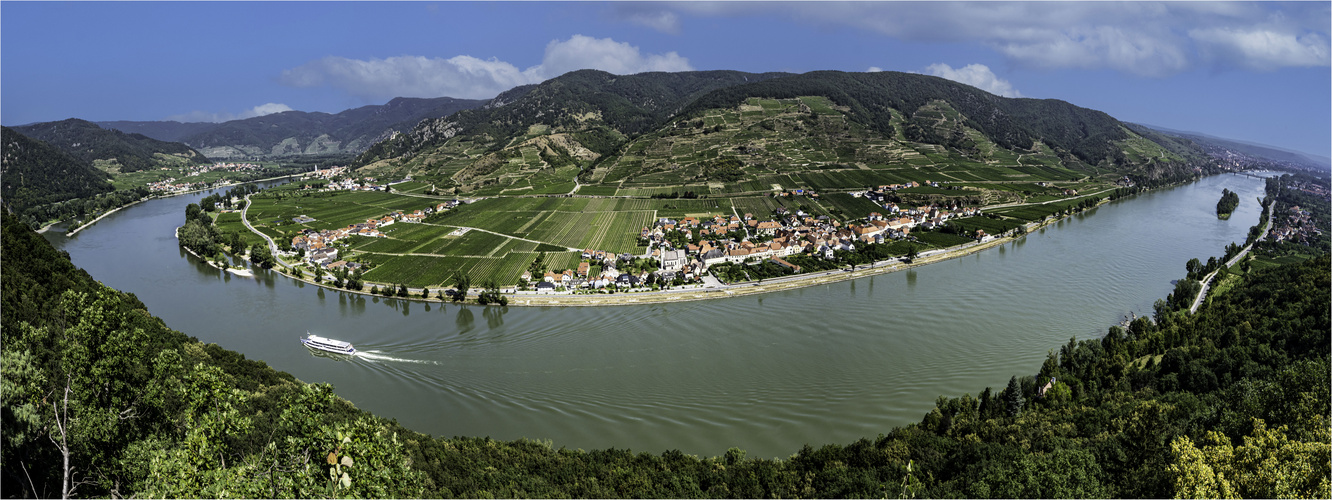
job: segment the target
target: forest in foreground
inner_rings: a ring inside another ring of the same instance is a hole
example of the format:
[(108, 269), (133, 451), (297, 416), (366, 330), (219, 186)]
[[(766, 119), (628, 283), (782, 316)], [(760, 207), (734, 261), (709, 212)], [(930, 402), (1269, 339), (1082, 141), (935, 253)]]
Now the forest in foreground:
[(426, 436), (354, 407), (326, 385), (303, 383), (262, 363), (165, 327), (135, 296), (102, 285), (7, 212), (3, 216), (0, 393), (2, 494), (6, 497), (752, 497), (1330, 497), (1332, 430), (1329, 423), (1330, 257), (1248, 271), (1193, 316), (1160, 301), (1153, 318), (1139, 318), (1126, 328), (1111, 327), (1103, 338), (1070, 341), (1051, 350), (1037, 374), (1015, 375), (1001, 389), (985, 388), (976, 396), (940, 397), (935, 408), (916, 423), (846, 444), (810, 444), (781, 460), (747, 458), (742, 449), (704, 458), (673, 451), (573, 450), (540, 441)]

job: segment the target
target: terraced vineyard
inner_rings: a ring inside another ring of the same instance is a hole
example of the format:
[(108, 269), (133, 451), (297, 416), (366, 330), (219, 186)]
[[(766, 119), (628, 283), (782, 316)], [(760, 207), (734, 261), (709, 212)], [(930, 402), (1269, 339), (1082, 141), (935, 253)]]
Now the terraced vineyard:
[[(1061, 158), (1039, 143), (1028, 153), (1018, 154), (993, 144), (979, 132), (962, 124), (966, 121), (946, 103), (936, 102), (919, 110), (911, 120), (927, 123), (936, 129), (958, 132), (975, 146), (968, 155), (933, 144), (917, 144), (897, 138), (884, 138), (852, 120), (843, 109), (824, 97), (806, 97), (791, 99), (751, 99), (736, 108), (707, 110), (699, 119), (677, 121), (665, 130), (639, 137), (624, 147), (622, 153), (599, 162), (586, 182), (604, 184), (597, 192), (608, 192), (604, 185), (617, 185), (616, 196), (646, 196), (691, 190), (715, 195), (764, 193), (777, 189), (852, 190), (872, 186), (910, 182), (1006, 182), (1069, 181), (1085, 178), (1088, 174), (1063, 168)], [(735, 158), (744, 164), (742, 180), (718, 179), (708, 170), (719, 158)], [(906, 118), (896, 112), (892, 125), (904, 128)], [(1133, 145), (1152, 150), (1140, 141)]]

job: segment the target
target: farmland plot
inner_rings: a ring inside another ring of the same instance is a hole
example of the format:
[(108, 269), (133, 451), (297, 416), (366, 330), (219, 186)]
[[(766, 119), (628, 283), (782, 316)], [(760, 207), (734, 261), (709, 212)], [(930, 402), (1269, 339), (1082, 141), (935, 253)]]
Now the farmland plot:
[(833, 193), (823, 197), (824, 201), (841, 211), (844, 217), (850, 219), (854, 219), (866, 217), (871, 212), (877, 212), (884, 215), (887, 211), (876, 203), (863, 197), (854, 197), (845, 193)]
[(767, 220), (771, 218), (774, 210), (782, 205), (769, 196), (764, 196), (760, 197), (744, 197), (730, 198), (735, 211), (742, 215), (746, 213), (751, 213), (756, 218), (760, 220)]
[(413, 250), (422, 245), (422, 241), (418, 240), (414, 240), (391, 238), (376, 238), (368, 243), (359, 245), (354, 248), (357, 250), (366, 252), (399, 254), (406, 253), (413, 253)]
[(991, 235), (998, 235), (1013, 229), (1023, 224), (1023, 221), (1005, 218), (999, 219), (994, 219), (983, 217), (970, 217), (949, 221), (950, 224), (954, 224), (958, 227), (967, 232), (973, 232), (980, 229)]
[(410, 287), (438, 287), (451, 281), (454, 273), (458, 271), (467, 272), (476, 264), (473, 260), (460, 257), (396, 256), (388, 259), (377, 265), (364, 275), (365, 280), (378, 283), (405, 284)]

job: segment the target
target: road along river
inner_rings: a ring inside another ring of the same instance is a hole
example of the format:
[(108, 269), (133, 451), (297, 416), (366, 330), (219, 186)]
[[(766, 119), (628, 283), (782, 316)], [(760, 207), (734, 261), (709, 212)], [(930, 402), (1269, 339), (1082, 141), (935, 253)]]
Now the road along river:
[[(716, 300), (634, 306), (561, 308), (462, 306), (418, 303), (335, 292), (260, 270), (250, 279), (212, 268), (179, 248), (173, 232), (184, 220), (184, 208), (210, 192), (144, 202), (117, 212), (69, 239), (58, 227), (44, 235), (103, 283), (135, 294), (172, 328), (264, 361), (307, 382), (328, 382), (356, 405), (431, 434), (550, 439), (557, 446), (587, 449), (614, 447), (658, 453), (671, 449), (712, 457), (737, 446), (753, 457), (787, 457), (805, 444), (846, 443), (921, 419), (940, 395), (976, 394), (988, 385), (1000, 390), (1012, 375), (1035, 374), (1047, 352), (1074, 338), (1098, 337), (1129, 313), (1150, 314), (1152, 302), (1170, 292), (1187, 259), (1220, 256), (1228, 242), (1242, 243), (1249, 227), (1258, 222), (1262, 179), (1225, 175), (1113, 202), (986, 251), (906, 271), (772, 293)], [(297, 342), (307, 331), (354, 343), (364, 354), (342, 360), (315, 356)], [(1214, 207), (1223, 187), (1240, 193), (1241, 204), (1230, 220), (1217, 220)]]

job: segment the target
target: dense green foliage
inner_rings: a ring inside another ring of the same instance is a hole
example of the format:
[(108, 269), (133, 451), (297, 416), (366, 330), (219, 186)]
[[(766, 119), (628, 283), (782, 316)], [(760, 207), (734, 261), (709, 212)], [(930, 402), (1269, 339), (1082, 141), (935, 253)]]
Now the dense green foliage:
[(30, 208), (20, 218), (30, 226), (35, 227), (46, 222), (69, 220), (73, 218), (75, 223), (70, 225), (71, 230), (80, 224), (89, 222), (96, 216), (146, 198), (152, 194), (147, 188), (139, 187), (132, 189), (124, 189), (103, 193), (87, 198), (77, 198), (55, 203)]
[[(402, 446), (390, 425), (361, 412), (332, 394), (330, 386), (306, 385), (261, 363), (170, 330), (133, 296), (102, 286), (56, 251), (45, 240), (7, 213), (3, 214), (2, 311), (4, 401), (0, 409), (6, 435), (0, 445), (4, 497), (59, 497), (70, 492), (77, 496), (256, 497), (329, 496), (410, 497), (422, 495), (418, 473), (408, 469)], [(329, 468), (350, 475), (348, 486), (330, 479)], [(338, 465), (327, 464), (325, 457), (336, 452)]]
[(3, 143), (3, 161), (0, 165), (0, 194), (5, 206), (22, 217), (44, 222), (52, 218), (47, 216), (49, 205), (77, 198), (86, 198), (113, 190), (108, 175), (96, 169), (87, 161), (75, 157), (42, 141), (30, 138), (8, 127), (0, 127), (0, 139)]
[(77, 119), (68, 119), (63, 121), (41, 123), (17, 127), (17, 131), (32, 138), (46, 142), (88, 163), (98, 160), (113, 160), (120, 172), (133, 172), (169, 165), (206, 163), (210, 160), (190, 147), (180, 143), (160, 141), (143, 135), (104, 129), (91, 122)]
[(1222, 198), (1217, 202), (1216, 211), (1219, 218), (1228, 218), (1238, 205), (1240, 200), (1238, 194), (1227, 189), (1223, 189)]

